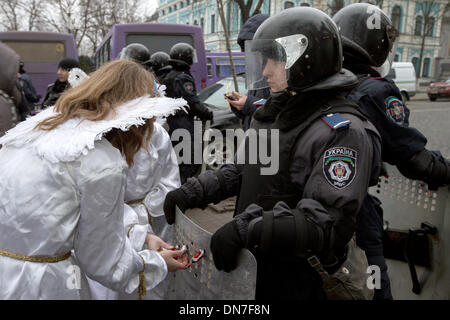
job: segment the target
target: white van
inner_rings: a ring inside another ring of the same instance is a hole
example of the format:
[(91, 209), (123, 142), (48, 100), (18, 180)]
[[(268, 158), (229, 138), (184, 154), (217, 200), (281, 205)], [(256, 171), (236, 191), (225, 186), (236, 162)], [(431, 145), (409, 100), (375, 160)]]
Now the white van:
[(404, 101), (406, 101), (416, 94), (416, 74), (414, 66), (411, 62), (393, 62), (389, 75), (393, 80), (399, 89), (402, 95)]

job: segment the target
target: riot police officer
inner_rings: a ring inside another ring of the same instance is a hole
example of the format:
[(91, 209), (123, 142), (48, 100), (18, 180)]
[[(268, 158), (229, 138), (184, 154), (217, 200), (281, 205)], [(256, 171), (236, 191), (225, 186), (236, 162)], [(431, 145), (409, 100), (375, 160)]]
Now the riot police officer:
[(148, 62), (150, 58), (150, 54), (148, 48), (145, 46), (139, 43), (132, 43), (121, 49), (118, 58), (121, 59), (130, 59), (136, 62), (145, 66), (146, 68), (146, 62)]
[[(160, 80), (166, 87), (166, 93), (168, 97), (175, 98), (184, 98), (188, 103), (188, 112), (181, 110), (174, 115), (169, 116), (167, 120), (169, 127), (169, 134), (172, 134), (176, 129), (181, 128), (188, 130), (193, 138), (194, 130), (194, 117), (198, 117), (202, 121), (213, 120), (213, 113), (201, 103), (197, 95), (194, 79), (190, 73), (190, 67), (196, 60), (195, 52), (193, 47), (186, 43), (179, 43), (171, 47), (169, 63), (172, 68), (168, 73), (164, 74)], [(191, 143), (191, 163), (180, 163), (180, 175), (182, 183), (186, 182), (186, 179), (196, 174), (200, 167), (200, 164), (194, 164), (194, 143)], [(178, 142), (173, 142), (175, 146)]]
[(169, 54), (166, 53), (162, 51), (158, 51), (151, 55), (149, 62), (149, 66), (150, 65), (152, 70), (158, 79), (163, 79), (164, 77), (172, 68), (169, 64), (169, 60), (170, 58)]
[[(391, 79), (386, 77), (389, 71), (397, 49), (398, 34), (390, 20), (384, 12), (377, 7), (369, 4), (358, 3), (347, 6), (337, 12), (333, 19), (340, 29), (343, 41), (344, 67), (350, 70), (361, 77), (362, 82), (348, 94), (347, 98), (356, 102), (364, 111), (380, 133), (382, 140), (382, 160), (397, 167), (407, 178), (422, 180), (427, 183), (431, 189), (450, 183), (450, 169), (449, 162), (438, 152), (430, 151), (425, 148), (427, 140), (419, 131), (408, 126), (409, 110), (402, 100), (400, 91)], [(383, 212), (380, 201), (375, 197), (368, 195), (365, 200), (361, 211), (358, 215), (357, 224), (357, 244), (364, 249), (370, 265), (378, 265), (381, 270), (381, 289), (375, 291), (374, 299), (392, 299), (386, 263), (383, 254)]]
[(212, 202), (216, 203), (231, 196), (238, 196), (233, 220), (215, 232), (211, 241), (211, 250), (216, 267), (220, 270), (229, 271), (236, 267), (236, 256), (241, 248), (247, 247), (254, 253), (258, 263), (256, 291), (256, 299), (325, 299), (321, 277), (306, 259), (314, 254), (331, 274), (335, 272), (345, 258), (346, 246), (354, 234), (356, 215), (362, 204), (368, 186), (376, 183), (380, 161), (380, 138), (375, 128), (359, 111), (357, 106), (338, 93), (358, 85), (356, 76), (342, 67), (342, 49), (338, 28), (323, 11), (307, 7), (295, 7), (283, 11), (267, 19), (257, 30), (252, 41), (247, 44), (246, 61), (247, 78), (250, 90), (270, 86), (271, 95), (265, 104), (255, 112), (248, 132), (253, 129), (258, 139), (258, 145), (274, 142), (271, 152), (279, 157), (279, 165), (275, 173), (265, 172), (267, 162), (248, 163), (250, 152), (250, 133), (239, 148), (235, 159), (248, 159), (246, 164), (226, 164), (216, 171), (207, 171), (196, 178), (191, 178), (178, 189), (168, 193), (165, 200), (164, 209), (168, 223), (174, 223), (176, 205), (182, 210), (194, 207), (203, 207)]

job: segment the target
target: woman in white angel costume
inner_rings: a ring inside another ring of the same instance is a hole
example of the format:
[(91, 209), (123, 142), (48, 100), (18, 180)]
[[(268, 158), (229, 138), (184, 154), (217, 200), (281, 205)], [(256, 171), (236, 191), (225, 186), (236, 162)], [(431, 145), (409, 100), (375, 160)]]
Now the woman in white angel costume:
[[(154, 117), (166, 116), (175, 112), (187, 103), (182, 99), (172, 99), (154, 95), (154, 80), (150, 73), (134, 62), (125, 60), (117, 60), (105, 65), (76, 87), (69, 90), (62, 95), (54, 107), (49, 108), (19, 124), (0, 139), (0, 265), (0, 299), (90, 299), (90, 292), (86, 276), (113, 290), (130, 294), (137, 292), (140, 297), (156, 286), (167, 276), (167, 272), (184, 269), (187, 262), (179, 250), (157, 250), (162, 247), (171, 248), (168, 244), (150, 232), (139, 230), (139, 214), (129, 214), (138, 223), (126, 231), (124, 220), (124, 202), (127, 196), (133, 198), (126, 190), (128, 167), (132, 167), (136, 154), (148, 145), (154, 126)], [(138, 247), (128, 238), (145, 238), (146, 248)], [(138, 190), (139, 179), (135, 179)]]
[[(159, 118), (154, 122), (152, 135), (147, 148), (142, 148), (135, 154), (132, 166), (128, 169), (125, 198), (124, 226), (131, 243), (136, 250), (140, 250), (144, 245), (149, 232), (158, 236), (166, 242), (173, 243), (173, 226), (167, 223), (164, 215), (163, 206), (165, 197), (168, 192), (178, 188), (181, 184), (177, 159), (167, 132), (162, 126), (164, 119)], [(111, 290), (88, 278), (92, 298), (100, 300), (127, 299), (138, 299), (137, 291), (131, 294)], [(142, 299), (164, 299), (169, 289), (170, 279), (166, 278), (160, 284), (150, 291)], [(75, 68), (70, 71), (68, 81), (73, 88), (90, 77), (79, 68)], [(164, 97), (165, 86), (160, 86), (155, 82), (154, 93)]]

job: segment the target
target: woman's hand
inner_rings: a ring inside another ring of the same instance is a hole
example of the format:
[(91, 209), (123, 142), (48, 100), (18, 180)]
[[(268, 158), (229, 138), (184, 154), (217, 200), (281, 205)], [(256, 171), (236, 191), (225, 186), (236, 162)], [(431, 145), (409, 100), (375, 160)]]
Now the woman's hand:
[(163, 248), (169, 250), (173, 250), (175, 247), (168, 244), (156, 235), (149, 233), (147, 233), (147, 236), (145, 241), (149, 249), (151, 250), (160, 252)]
[(174, 272), (178, 270), (183, 270), (187, 268), (188, 266), (188, 258), (186, 254), (181, 250), (164, 250), (160, 252), (159, 252), (165, 261), (169, 272)]

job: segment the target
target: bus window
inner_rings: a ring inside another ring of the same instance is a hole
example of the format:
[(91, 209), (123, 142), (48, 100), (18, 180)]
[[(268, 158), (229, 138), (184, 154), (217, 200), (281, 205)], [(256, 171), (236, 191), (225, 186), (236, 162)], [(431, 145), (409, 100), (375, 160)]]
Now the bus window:
[[(196, 53), (198, 61), (191, 66), (190, 71), (194, 79), (198, 91), (202, 90), (206, 85), (208, 78), (205, 53), (203, 34), (201, 28), (196, 26), (181, 24), (153, 23), (129, 23), (125, 24), (116, 24), (111, 28), (99, 47), (96, 49), (96, 53), (106, 59), (103, 63), (112, 59), (116, 59), (123, 48), (132, 43), (139, 43), (145, 46), (149, 49), (149, 53), (152, 54), (158, 51), (169, 53), (172, 46), (178, 43), (183, 42), (192, 45)], [(106, 53), (101, 50), (106, 46)]]
[(26, 41), (16, 41), (6, 40), (2, 42), (12, 49), (20, 56), (22, 61), (27, 62), (32, 62), (51, 63), (58, 62), (66, 56), (66, 52), (64, 42), (48, 42)]
[(207, 65), (208, 79), (214, 78), (213, 77), (212, 60), (211, 58), (207, 58), (206, 61), (207, 59)]
[[(216, 74), (219, 79), (222, 78), (232, 76), (232, 73), (230, 61), (228, 57), (218, 57), (216, 61)], [(243, 58), (233, 57), (233, 61), (235, 70), (236, 75), (237, 74), (245, 72), (245, 59)]]
[(69, 34), (45, 32), (19, 32), (0, 32), (0, 41), (14, 50), (19, 55), (21, 60), (25, 63), (25, 69), (32, 79), (33, 86), (43, 99), (49, 85), (55, 82), (57, 78), (56, 74), (59, 61), (64, 58), (72, 58), (78, 60), (78, 52), (75, 40), (73, 35)]

